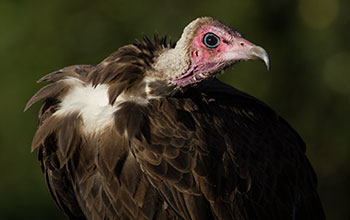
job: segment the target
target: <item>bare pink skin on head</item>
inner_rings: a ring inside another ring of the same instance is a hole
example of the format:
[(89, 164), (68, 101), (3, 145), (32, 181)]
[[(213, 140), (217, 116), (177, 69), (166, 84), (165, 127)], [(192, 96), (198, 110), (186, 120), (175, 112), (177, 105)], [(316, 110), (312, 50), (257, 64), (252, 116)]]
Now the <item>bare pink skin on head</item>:
[[(259, 48), (244, 38), (239, 32), (226, 26), (216, 25), (203, 25), (197, 32), (192, 41), (190, 48), (190, 66), (187, 72), (172, 80), (178, 85), (183, 86), (196, 83), (211, 76), (236, 62), (243, 60), (254, 59), (254, 55), (251, 50), (253, 48)], [(219, 44), (216, 48), (211, 48), (204, 44), (204, 36), (209, 33), (216, 35), (219, 39)]]
[[(201, 28), (198, 33), (195, 37), (192, 43), (191, 48), (191, 63), (196, 66), (200, 68), (201, 71), (211, 72), (215, 66), (218, 66), (224, 62), (234, 59), (243, 59), (244, 57), (240, 56), (239, 51), (248, 49), (255, 45), (250, 42), (242, 38), (240, 33), (236, 31), (232, 30), (232, 33), (229, 33), (224, 29), (220, 27), (207, 25)], [(205, 33), (212, 33), (216, 35), (220, 38), (220, 43), (218, 47), (214, 48), (208, 48), (204, 45), (203, 40)]]

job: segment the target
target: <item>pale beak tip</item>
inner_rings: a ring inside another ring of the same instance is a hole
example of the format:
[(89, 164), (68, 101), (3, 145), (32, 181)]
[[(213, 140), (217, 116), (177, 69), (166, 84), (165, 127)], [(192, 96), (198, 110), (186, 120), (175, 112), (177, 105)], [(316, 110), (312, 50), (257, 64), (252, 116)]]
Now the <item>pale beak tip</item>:
[(270, 71), (270, 61), (268, 57), (266, 57), (268, 58), (263, 60), (263, 61), (265, 64), (268, 71)]
[(258, 46), (253, 46), (250, 50), (251, 55), (253, 59), (255, 59), (260, 60), (264, 62), (266, 66), (268, 71), (270, 70), (270, 62), (269, 57), (266, 51), (262, 47)]

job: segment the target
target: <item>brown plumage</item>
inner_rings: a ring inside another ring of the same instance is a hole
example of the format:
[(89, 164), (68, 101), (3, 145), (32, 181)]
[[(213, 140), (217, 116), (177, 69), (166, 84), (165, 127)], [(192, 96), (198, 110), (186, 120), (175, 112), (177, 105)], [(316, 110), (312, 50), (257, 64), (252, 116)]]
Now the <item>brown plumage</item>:
[(305, 145), (297, 133), (280, 117), (262, 102), (211, 77), (236, 61), (250, 59), (261, 59), (268, 65), (268, 57), (264, 50), (242, 38), (237, 31), (211, 18), (199, 18), (189, 25), (175, 47), (156, 37), (153, 42), (147, 39), (122, 47), (97, 65), (79, 65), (67, 67), (43, 77), (39, 82), (50, 82), (38, 91), (28, 103), (26, 109), (39, 100), (44, 100), (39, 115), (39, 127), (33, 139), (32, 150), (36, 150), (51, 193), (61, 210), (71, 219), (277, 219), (325, 219), (316, 190), (316, 177), (305, 155)]

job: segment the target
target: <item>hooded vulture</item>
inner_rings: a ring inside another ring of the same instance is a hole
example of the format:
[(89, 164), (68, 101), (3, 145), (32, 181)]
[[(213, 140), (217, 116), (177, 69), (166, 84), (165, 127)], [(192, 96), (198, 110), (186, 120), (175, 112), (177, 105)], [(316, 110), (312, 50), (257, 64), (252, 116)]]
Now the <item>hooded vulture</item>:
[(266, 104), (216, 79), (216, 75), (237, 62), (248, 60), (262, 60), (269, 69), (269, 59), (265, 50), (247, 40), (236, 30), (210, 17), (202, 17), (191, 22), (184, 30), (182, 35), (175, 45), (167, 43), (165, 38), (144, 39), (120, 48), (97, 65), (77, 65), (66, 67), (45, 76), (38, 81), (49, 83), (34, 95), (28, 103), (26, 109), (39, 100), (43, 100), (39, 115), (39, 124), (32, 143), (32, 150), (37, 150), (38, 158), (52, 196), (60, 209), (71, 219), (189, 219), (282, 220), (325, 219), (316, 188), (317, 183), (316, 176), (305, 154), (305, 144), (293, 128)]

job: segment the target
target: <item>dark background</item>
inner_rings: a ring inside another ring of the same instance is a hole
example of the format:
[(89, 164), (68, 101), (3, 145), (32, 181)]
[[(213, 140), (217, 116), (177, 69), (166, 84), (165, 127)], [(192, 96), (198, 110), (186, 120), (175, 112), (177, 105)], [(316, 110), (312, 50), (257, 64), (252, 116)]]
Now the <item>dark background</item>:
[(50, 197), (34, 153), (30, 153), (30, 145), (36, 126), (38, 104), (25, 113), (22, 113), (26, 102), (41, 85), (35, 84), (36, 80), (47, 73), (72, 64), (88, 64), (97, 63), (121, 46), (132, 42), (144, 34), (151, 36), (155, 31), (161, 35), (167, 34), (176, 42), (186, 24), (199, 16), (210, 15), (237, 29), (249, 40), (264, 47), (269, 53), (272, 66), (268, 73), (261, 62), (248, 62), (239, 64), (219, 78), (261, 99), (282, 115), (301, 135), (307, 144), (307, 154), (318, 175), (319, 181), (319, 191), (328, 219), (349, 219), (349, 188), (350, 84), (350, 42), (349, 0), (310, 0), (288, 1), (284, 0), (178, 1), (153, 1), (117, 1), (107, 0), (103, 1), (81, 0), (70, 1), (54, 0), (47, 1), (31, 0), (1, 0), (0, 5), (0, 107), (0, 219), (65, 219)]

